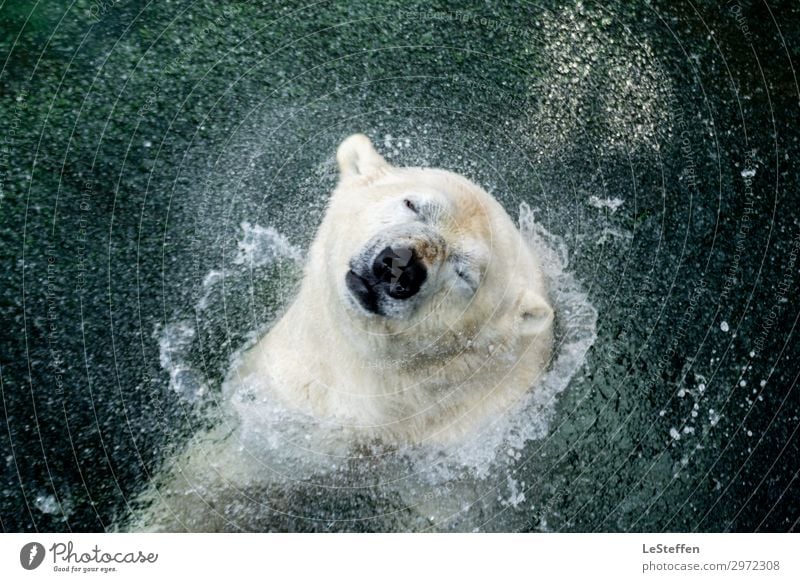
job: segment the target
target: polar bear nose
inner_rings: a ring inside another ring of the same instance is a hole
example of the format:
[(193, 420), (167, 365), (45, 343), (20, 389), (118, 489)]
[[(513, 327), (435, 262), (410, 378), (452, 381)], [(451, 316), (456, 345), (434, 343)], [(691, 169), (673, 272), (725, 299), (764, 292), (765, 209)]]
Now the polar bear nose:
[(386, 292), (390, 297), (397, 299), (406, 299), (418, 293), (427, 276), (426, 269), (412, 248), (387, 246), (377, 256), (372, 267), (373, 274), (379, 282), (385, 286)]

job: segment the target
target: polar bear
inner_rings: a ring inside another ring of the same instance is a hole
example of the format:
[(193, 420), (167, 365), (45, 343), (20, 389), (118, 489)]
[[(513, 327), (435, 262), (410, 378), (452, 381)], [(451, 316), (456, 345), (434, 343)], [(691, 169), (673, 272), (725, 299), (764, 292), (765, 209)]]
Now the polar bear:
[(343, 141), (336, 152), (340, 176), (308, 255), (300, 288), (294, 301), (268, 333), (243, 355), (225, 383), (236, 421), (198, 440), (173, 466), (167, 493), (174, 504), (186, 506), (186, 495), (174, 495), (175, 490), (196, 492), (200, 480), (206, 493), (214, 488), (213, 480), (201, 478), (202, 471), (213, 472), (230, 487), (247, 489), (263, 479), (264, 465), (242, 427), (269, 423), (258, 410), (259, 402), (275, 402), (332, 429), (342, 438), (325, 438), (326, 445), (378, 441), (387, 445), (445, 446), (475, 434), (511, 410), (545, 373), (552, 350), (554, 314), (538, 259), (501, 205), (487, 192), (461, 175), (439, 169), (393, 166), (380, 156), (366, 136), (358, 133)]
[(507, 411), (533, 386), (546, 367), (551, 353), (554, 312), (548, 301), (542, 273), (536, 257), (500, 204), (484, 190), (458, 174), (438, 169), (394, 167), (381, 157), (364, 134), (347, 137), (336, 152), (341, 176), (311, 248), (301, 287), (295, 301), (273, 329), (249, 352), (236, 372), (237, 377), (260, 376), (287, 403), (316, 417), (337, 419), (341, 424), (388, 442), (454, 441)]

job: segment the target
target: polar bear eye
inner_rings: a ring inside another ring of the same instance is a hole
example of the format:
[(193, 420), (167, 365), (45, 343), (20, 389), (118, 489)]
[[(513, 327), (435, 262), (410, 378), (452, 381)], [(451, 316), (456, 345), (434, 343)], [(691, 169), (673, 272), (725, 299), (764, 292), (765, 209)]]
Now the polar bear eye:
[(415, 213), (419, 213), (419, 211), (416, 205), (412, 201), (408, 199), (404, 199), (403, 204), (409, 209), (413, 212)]
[(455, 269), (456, 273), (462, 281), (468, 285), (473, 292), (477, 290), (478, 285), (476, 280), (472, 273), (465, 265), (461, 264), (456, 264)]

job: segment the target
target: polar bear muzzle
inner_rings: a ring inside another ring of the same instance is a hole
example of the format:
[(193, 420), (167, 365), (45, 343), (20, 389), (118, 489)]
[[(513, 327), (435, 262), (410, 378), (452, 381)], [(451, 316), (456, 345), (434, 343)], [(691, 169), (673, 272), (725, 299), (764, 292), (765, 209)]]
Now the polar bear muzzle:
[(396, 299), (406, 299), (414, 295), (419, 291), (427, 276), (426, 270), (413, 249), (404, 247), (396, 248), (388, 246), (379, 253), (373, 264), (372, 271), (381, 284), (385, 286), (387, 295)]
[(414, 248), (401, 245), (388, 245), (379, 252), (370, 265), (352, 267), (345, 276), (345, 281), (349, 290), (364, 309), (371, 313), (385, 315), (384, 305), (387, 299), (403, 301), (412, 297), (418, 293), (427, 278), (427, 271)]

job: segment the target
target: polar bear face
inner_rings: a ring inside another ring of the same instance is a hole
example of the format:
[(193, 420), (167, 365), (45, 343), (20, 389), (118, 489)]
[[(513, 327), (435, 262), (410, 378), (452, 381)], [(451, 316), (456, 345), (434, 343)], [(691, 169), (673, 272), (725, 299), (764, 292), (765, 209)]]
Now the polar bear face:
[(537, 260), (500, 204), (485, 191), (462, 176), (444, 170), (393, 167), (376, 152), (366, 136), (354, 135), (343, 142), (337, 154), (341, 174), (313, 248), (311, 274), (325, 277), (328, 288), (337, 290), (332, 300), (354, 343), (369, 342), (368, 351), (374, 356), (376, 342), (391, 341), (395, 355), (418, 355), (424, 352), (445, 354), (482, 338), (486, 343), (524, 340), (550, 332), (554, 313), (545, 297), (544, 283)]

